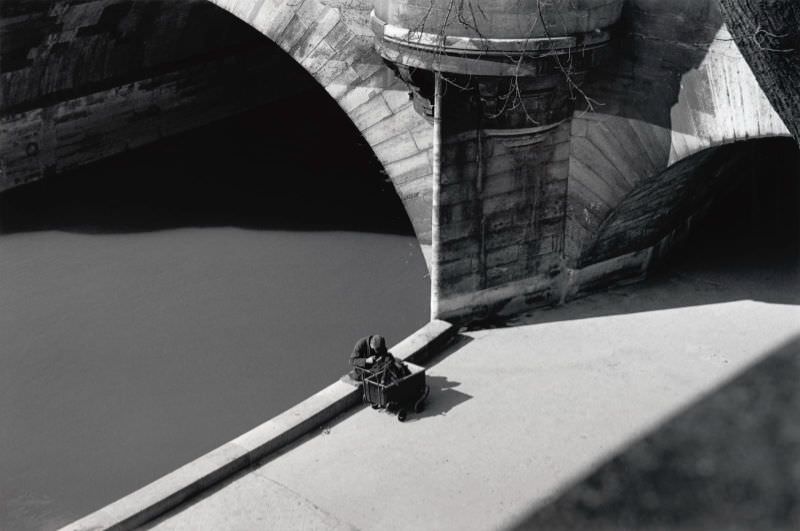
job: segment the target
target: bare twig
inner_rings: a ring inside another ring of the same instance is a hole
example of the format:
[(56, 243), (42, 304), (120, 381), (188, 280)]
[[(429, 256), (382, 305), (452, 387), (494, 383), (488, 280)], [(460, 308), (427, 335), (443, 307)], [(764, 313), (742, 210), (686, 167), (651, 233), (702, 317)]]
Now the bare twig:
[(759, 23), (752, 37), (752, 39), (755, 45), (759, 50), (764, 51), (780, 53), (790, 53), (794, 51), (794, 48), (775, 48), (767, 45), (767, 39), (780, 39), (788, 37), (788, 33), (776, 34), (763, 29)]

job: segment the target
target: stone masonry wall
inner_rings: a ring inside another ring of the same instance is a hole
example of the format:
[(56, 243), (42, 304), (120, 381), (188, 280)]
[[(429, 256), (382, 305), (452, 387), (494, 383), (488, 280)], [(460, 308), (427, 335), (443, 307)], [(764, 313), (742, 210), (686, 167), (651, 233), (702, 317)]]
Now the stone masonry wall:
[(383, 165), (409, 215), (424, 253), (429, 256), (431, 236), (431, 155), (432, 125), (413, 111), (408, 88), (381, 60), (373, 48), (374, 36), (370, 28), (368, 15), (372, 5), (372, 0), (211, 0), (249, 24), (266, 36), (303, 66), (331, 96), (351, 119), (370, 145)]
[[(684, 213), (668, 205), (686, 205), (691, 172), (665, 173), (671, 166), (709, 147), (787, 133), (722, 25), (715, 0), (626, 0), (604, 67), (590, 72), (581, 92), (556, 75), (569, 89), (540, 109), (536, 127), (511, 121), (503, 126), (486, 126), (469, 114), (444, 123), (438, 263), (442, 315), (473, 316), (506, 311), (516, 303), (532, 305), (561, 301), (589, 286), (640, 272), (649, 262), (653, 242), (670, 238)], [(404, 204), (425, 253), (431, 241), (432, 167), (432, 123), (414, 109), (413, 88), (396, 76), (375, 51), (368, 15), (372, 0), (212, 0), (269, 39), (220, 40), (202, 16), (205, 1), (53, 0), (46, 2), (4, 2), (0, 8), (0, 36), (4, 39), (2, 71), (5, 107), (0, 107), (0, 189), (84, 162), (255, 104), (277, 85), (270, 65), (257, 62), (259, 46), (276, 45), (309, 72), (350, 118), (376, 153)], [(645, 237), (631, 225), (657, 227)], [(186, 48), (190, 42), (203, 43), (197, 50)], [(488, 99), (479, 91), (477, 101)]]
[(569, 150), (569, 122), (530, 131), (504, 134), (471, 131), (447, 137), (443, 146), (443, 165), (441, 178), (439, 267), (442, 280), (440, 310), (444, 316), (457, 312), (483, 315), (493, 313), (510, 302), (509, 298), (498, 294), (512, 286), (520, 287), (519, 298), (548, 300), (559, 297), (548, 285), (541, 291), (537, 279), (548, 279), (560, 273), (563, 249)]
[[(788, 131), (769, 103), (723, 24), (716, 0), (627, 0), (607, 61), (583, 89), (596, 103), (589, 112), (579, 109), (573, 119), (566, 249), (567, 262), (573, 266), (584, 265), (603, 258), (637, 251), (654, 238), (666, 236), (682, 220), (660, 217), (674, 214), (674, 209), (657, 207), (669, 204), (686, 204), (687, 187), (657, 185), (670, 166), (707, 148), (755, 138), (787, 135)], [(642, 230), (629, 230), (621, 225), (615, 225), (621, 232), (612, 236), (608, 220), (623, 203), (629, 210), (637, 200)], [(660, 234), (639, 237), (645, 225), (662, 227)], [(604, 243), (597, 242), (602, 230)], [(597, 254), (598, 245), (607, 249)]]
[(205, 0), (133, 2), (120, 0), (7, 1), (0, 9), (0, 190), (63, 171), (256, 106), (277, 96), (285, 87), (272, 81), (273, 76), (282, 74), (288, 84), (294, 78), (284, 69), (273, 45), (250, 27)]

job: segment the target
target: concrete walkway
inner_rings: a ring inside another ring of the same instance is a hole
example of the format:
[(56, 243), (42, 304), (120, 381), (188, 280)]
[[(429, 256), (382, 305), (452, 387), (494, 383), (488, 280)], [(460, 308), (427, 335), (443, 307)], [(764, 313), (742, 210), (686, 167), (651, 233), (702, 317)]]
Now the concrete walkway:
[(578, 301), (566, 307), (521, 317), (507, 327), (462, 333), (455, 345), (431, 365), (427, 373), (432, 390), (427, 411), (401, 424), (392, 416), (363, 408), (154, 523), (154, 529), (494, 529), (512, 525), (652, 429), (800, 334), (797, 269), (764, 276), (696, 269)]

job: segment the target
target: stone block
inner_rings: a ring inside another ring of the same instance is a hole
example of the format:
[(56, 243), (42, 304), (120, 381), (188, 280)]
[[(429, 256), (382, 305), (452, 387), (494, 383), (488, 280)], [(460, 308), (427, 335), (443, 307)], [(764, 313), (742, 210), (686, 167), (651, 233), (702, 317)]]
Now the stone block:
[(575, 117), (572, 121), (571, 126), (571, 132), (572, 136), (583, 137), (587, 136), (588, 128), (588, 121), (584, 118)]
[(461, 222), (449, 223), (445, 225), (440, 225), (440, 240), (442, 241), (457, 240), (470, 237), (475, 238), (479, 237), (479, 224), (472, 220), (466, 220)]
[[(266, 0), (251, 19), (252, 25), (257, 29), (277, 43), (277, 38), (284, 30), (294, 16), (297, 5), (293, 6), (289, 5), (291, 3), (284, 0)], [(314, 1), (312, 0), (301, 0), (297, 4), (301, 4), (305, 1)]]
[[(316, 0), (305, 0), (295, 7), (297, 16), (308, 26), (328, 15), (330, 13), (334, 13), (338, 16), (338, 10), (333, 9)], [(291, 5), (291, 2), (286, 2), (290, 5)]]
[(306, 55), (301, 62), (301, 64), (307, 71), (313, 75), (323, 68), (328, 62), (336, 56), (336, 53), (326, 42), (322, 41), (316, 46), (313, 51)]
[(484, 174), (488, 177), (501, 174), (515, 173), (523, 166), (515, 155), (507, 154), (499, 155), (497, 154), (484, 161)]
[(555, 145), (552, 154), (551, 159), (553, 162), (560, 161), (564, 161), (569, 159), (571, 148), (571, 142), (566, 141)]
[(328, 10), (323, 13), (321, 17), (313, 20), (310, 24), (306, 24), (308, 29), (299, 41), (295, 43), (289, 53), (300, 62), (309, 54), (324, 40), (327, 35), (336, 25), (340, 19), (338, 12), (334, 10)]
[(474, 274), (456, 278), (442, 278), (439, 291), (440, 297), (445, 298), (453, 295), (473, 293), (481, 288), (481, 280), (478, 275)]
[(558, 239), (553, 236), (545, 236), (545, 237), (533, 240), (529, 243), (528, 252), (530, 256), (540, 256), (555, 252), (558, 250)]
[(385, 169), (387, 173), (396, 184), (409, 183), (407, 182), (431, 175), (431, 166), (429, 156), (427, 152), (419, 152), (409, 157), (385, 165)]
[(569, 194), (582, 198), (582, 203), (594, 205), (599, 208), (603, 204), (603, 209), (607, 210), (617, 204), (622, 196), (619, 190), (614, 190), (593, 171), (578, 159), (573, 159), (571, 167), (571, 176), (568, 187)]
[(551, 161), (545, 165), (544, 169), (548, 182), (559, 181), (566, 181), (569, 176), (569, 159), (565, 160)]
[[(355, 71), (351, 73), (347, 71), (348, 77), (353, 76), (353, 79), (349, 79), (350, 83), (346, 91), (336, 98), (341, 108), (349, 114), (355, 109), (372, 99), (380, 96), (381, 88), (370, 86), (359, 86), (357, 83), (360, 79)], [(388, 106), (381, 100), (381, 101), (388, 111)]]
[(352, 65), (345, 65), (338, 74), (331, 78), (329, 82), (323, 84), (328, 92), (339, 104), (342, 109), (346, 112), (354, 108), (360, 103), (369, 99), (368, 95), (364, 95), (363, 91), (355, 94), (351, 95), (356, 87), (355, 83), (360, 79), (358, 73), (353, 69)]
[(337, 56), (328, 61), (314, 73), (314, 77), (325, 89), (334, 100), (338, 99), (349, 90), (349, 83), (344, 82), (349, 74), (354, 80), (356, 75), (345, 61), (339, 60)]
[(382, 95), (387, 104), (392, 111), (392, 112), (396, 112), (405, 107), (408, 107), (411, 101), (409, 94), (407, 90), (385, 90)]
[[(442, 184), (440, 190), (440, 204), (442, 205), (455, 204), (473, 200), (477, 197), (473, 182), (463, 183), (459, 182), (454, 184)], [(447, 175), (451, 175), (449, 171)]]
[(568, 180), (564, 179), (552, 180), (554, 179), (549, 179), (544, 182), (542, 192), (546, 201), (566, 200), (566, 197), (568, 185)]
[(476, 141), (472, 140), (457, 140), (459, 141), (443, 142), (442, 149), (442, 163), (446, 166), (457, 166), (476, 163), (477, 157)]
[(528, 198), (516, 191), (509, 193), (503, 194), (490, 197), (482, 201), (482, 208), (484, 215), (491, 215), (497, 213), (519, 208), (526, 209), (532, 208), (532, 205)]
[(550, 219), (563, 217), (566, 210), (566, 206), (564, 201), (555, 201), (553, 202), (546, 202), (533, 214), (540, 219)]
[(451, 239), (440, 242), (439, 251), (439, 257), (442, 262), (452, 261), (465, 258), (478, 259), (480, 251), (480, 243), (479, 239), (470, 237), (459, 239)]
[(380, 89), (370, 87), (366, 93), (370, 94), (370, 98), (348, 112), (349, 117), (359, 130), (365, 129), (392, 115), (392, 112), (386, 104), (380, 94)]
[(487, 251), (498, 249), (514, 245), (521, 245), (525, 243), (525, 239), (527, 232), (525, 227), (517, 226), (512, 226), (495, 231), (488, 232), (485, 241), (485, 247)]
[(504, 284), (516, 281), (524, 277), (524, 274), (521, 268), (516, 264), (507, 264), (503, 265), (487, 268), (486, 275), (486, 288), (491, 288), (500, 286)]
[(522, 187), (520, 184), (520, 180), (516, 172), (509, 172), (486, 176), (484, 180), (482, 192), (484, 196), (492, 196), (504, 194), (515, 191), (519, 191)]
[[(432, 124), (430, 124), (421, 117), (414, 111), (416, 117), (418, 122), (411, 132), (415, 141), (420, 149), (428, 149), (432, 148), (433, 142), (433, 129)], [(413, 102), (407, 107), (413, 111)]]
[(406, 132), (395, 136), (379, 144), (373, 146), (373, 150), (376, 156), (385, 164), (389, 164), (396, 161), (405, 159), (418, 153), (418, 149), (410, 133)]
[[(292, 51), (309, 29), (303, 20), (302, 20), (295, 14), (280, 34), (275, 37), (275, 42), (290, 55), (299, 61), (303, 57), (297, 57), (293, 55)], [(309, 4), (314, 2), (305, 2)]]
[(372, 50), (373, 38), (363, 38), (358, 36), (354, 38), (354, 42), (359, 42), (363, 53), (359, 56), (358, 60), (353, 62), (353, 67), (362, 79), (369, 79), (377, 74), (381, 81), (380, 87), (384, 88), (393, 85), (396, 80), (392, 72), (384, 65), (379, 56)]
[(572, 132), (571, 124), (567, 122), (559, 125), (552, 130), (547, 132), (545, 142), (549, 145), (555, 145), (564, 142), (568, 142), (571, 140)]
[(481, 214), (480, 208), (472, 202), (464, 202), (464, 203), (441, 205), (440, 209), (440, 223), (444, 224), (457, 223), (469, 220), (475, 221), (479, 219)]
[(327, 33), (324, 40), (329, 46), (339, 54), (339, 60), (351, 59), (361, 51), (357, 47), (352, 34), (343, 20), (339, 20), (335, 26)]
[[(406, 132), (419, 125), (418, 123), (419, 117), (410, 104), (398, 111), (395, 111), (384, 119), (362, 130), (362, 134), (367, 141), (372, 145), (378, 144), (398, 134)], [(415, 135), (415, 142), (419, 146)]]
[[(525, 218), (520, 216), (519, 209), (517, 208), (512, 208), (507, 210), (498, 212), (485, 216), (486, 231), (495, 232), (505, 229), (512, 226), (516, 226), (520, 225), (520, 220)], [(526, 223), (528, 220), (524, 220)]]
[(519, 246), (512, 246), (508, 247), (495, 249), (487, 253), (486, 258), (486, 268), (492, 268), (496, 266), (508, 264), (518, 260), (520, 253)]
[(462, 277), (475, 275), (480, 269), (481, 265), (479, 260), (471, 258), (463, 258), (448, 262), (439, 263), (439, 272), (442, 279), (458, 279)]
[(441, 168), (440, 179), (440, 183), (443, 185), (457, 185), (475, 187), (477, 184), (477, 180), (478, 168), (476, 164), (464, 164), (466, 165), (454, 166), (445, 166)]

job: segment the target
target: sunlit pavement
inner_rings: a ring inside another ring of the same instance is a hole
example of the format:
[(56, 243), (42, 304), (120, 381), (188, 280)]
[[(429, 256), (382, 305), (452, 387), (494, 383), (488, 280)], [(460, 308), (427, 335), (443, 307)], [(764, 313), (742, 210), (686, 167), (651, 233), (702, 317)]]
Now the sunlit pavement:
[(800, 334), (800, 307), (796, 303), (796, 269), (766, 280), (755, 275), (732, 282), (724, 275), (698, 271), (673, 275), (577, 301), (565, 307), (526, 316), (502, 328), (462, 333), (457, 343), (427, 370), (432, 391), (426, 411), (401, 423), (387, 414), (363, 408), (156, 523), (158, 529), (348, 528), (373, 529), (493, 529), (518, 524), (604, 462), (685, 409), (766, 358)]

